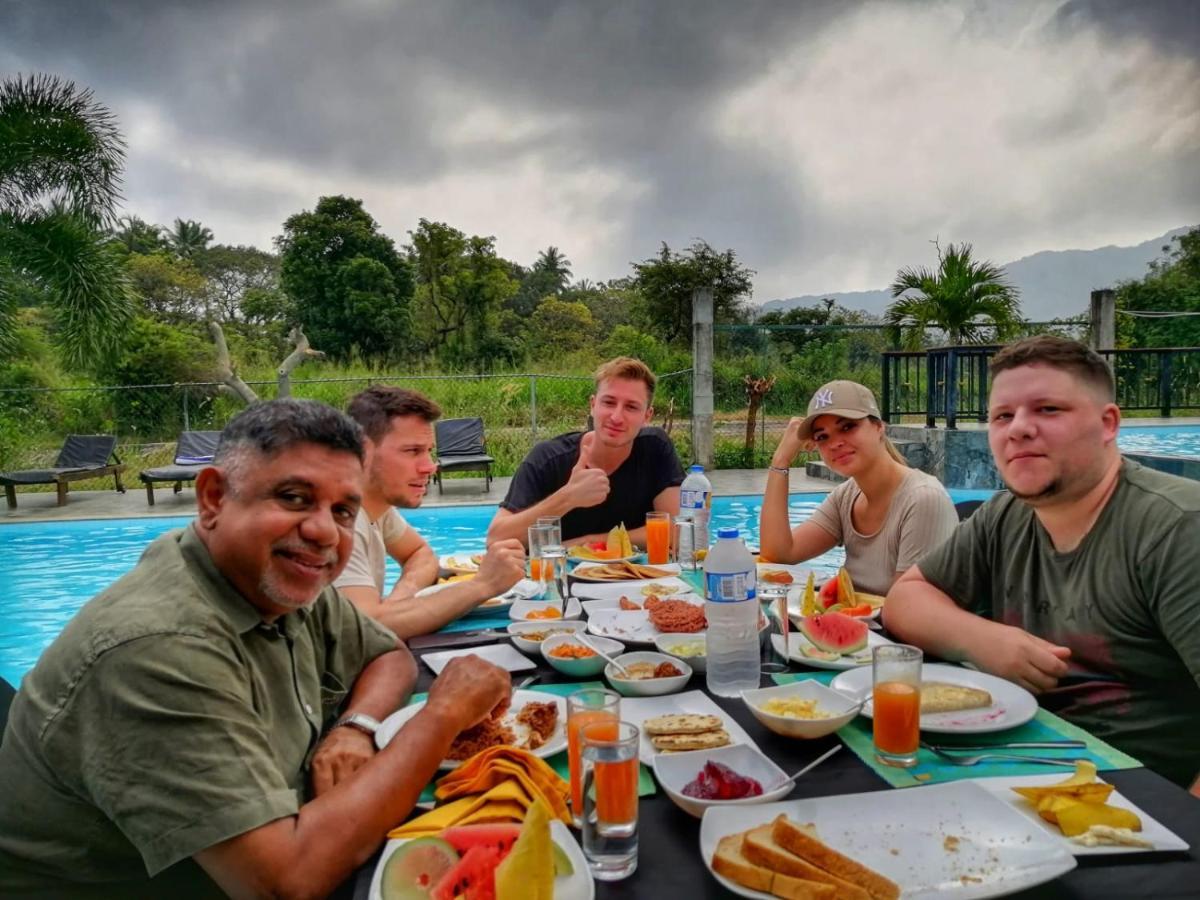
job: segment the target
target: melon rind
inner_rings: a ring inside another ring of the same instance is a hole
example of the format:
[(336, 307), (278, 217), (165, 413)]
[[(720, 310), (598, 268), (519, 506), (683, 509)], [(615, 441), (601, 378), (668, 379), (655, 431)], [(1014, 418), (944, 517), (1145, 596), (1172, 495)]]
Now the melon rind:
[(835, 612), (806, 617), (801, 620), (800, 627), (803, 634), (817, 648), (825, 651), (844, 655), (854, 653), (867, 645), (869, 630), (866, 621)]

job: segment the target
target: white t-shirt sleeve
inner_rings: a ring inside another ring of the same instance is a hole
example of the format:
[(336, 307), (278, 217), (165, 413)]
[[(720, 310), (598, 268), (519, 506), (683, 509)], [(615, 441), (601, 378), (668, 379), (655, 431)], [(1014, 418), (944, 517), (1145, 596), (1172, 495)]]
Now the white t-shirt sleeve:
[(353, 543), (350, 558), (342, 572), (334, 582), (336, 588), (356, 587), (372, 587), (382, 591), (375, 576), (371, 544), (373, 536), (371, 522), (365, 510), (360, 510), (355, 521)]
[(379, 520), (378, 525), (385, 547), (394, 540), (403, 536), (409, 527), (405, 519), (393, 508), (389, 508)]

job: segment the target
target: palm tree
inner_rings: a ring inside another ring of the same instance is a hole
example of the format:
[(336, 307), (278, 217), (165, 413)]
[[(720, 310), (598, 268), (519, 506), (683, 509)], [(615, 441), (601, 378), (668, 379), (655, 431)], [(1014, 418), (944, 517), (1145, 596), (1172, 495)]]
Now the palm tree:
[(52, 299), (59, 341), (69, 364), (94, 362), (113, 345), (134, 310), (135, 298), (123, 271), (119, 251), (104, 228), (112, 224), (115, 207), (120, 198), (120, 174), (124, 159), (124, 142), (111, 113), (94, 99), (92, 92), (50, 75), (17, 76), (0, 82), (0, 348), (12, 350), (15, 334), (15, 305), (22, 283), (33, 283)]
[(121, 217), (117, 222), (118, 227), (111, 231), (112, 236), (128, 253), (149, 254), (162, 249), (166, 246), (166, 239), (163, 234), (163, 228), (148, 222), (133, 214)]
[(168, 242), (179, 257), (190, 258), (206, 249), (208, 245), (213, 239), (213, 233), (209, 228), (202, 226), (200, 222), (192, 220), (183, 220), (177, 218), (172, 229), (167, 236)]
[(1002, 337), (1021, 322), (1018, 290), (1007, 282), (1003, 268), (986, 261), (973, 261), (971, 244), (948, 245), (944, 253), (938, 245), (939, 264), (936, 273), (924, 267), (900, 269), (890, 290), (895, 300), (884, 314), (887, 322), (896, 332), (908, 328), (909, 344), (918, 346), (926, 328), (935, 327), (946, 330), (950, 345), (983, 341), (987, 328), (994, 328), (998, 337)]
[(532, 272), (539, 274), (542, 278), (539, 283), (546, 286), (553, 286), (553, 293), (560, 293), (569, 283), (571, 275), (571, 262), (554, 246), (552, 245), (540, 253), (532, 268)]

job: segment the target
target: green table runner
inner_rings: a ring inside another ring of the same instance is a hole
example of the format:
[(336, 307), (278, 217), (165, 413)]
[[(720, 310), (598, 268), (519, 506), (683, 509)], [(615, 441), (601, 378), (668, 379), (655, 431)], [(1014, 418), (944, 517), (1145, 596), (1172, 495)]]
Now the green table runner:
[[(602, 682), (593, 681), (589, 682), (537, 685), (531, 686), (528, 690), (563, 696), (585, 689), (607, 687)], [(657, 792), (653, 777), (645, 765), (639, 763), (638, 796), (651, 796)], [(562, 751), (544, 759), (564, 780), (569, 781), (569, 763), (567, 751)], [(418, 804), (427, 804), (431, 806), (435, 803), (434, 783), (440, 774), (423, 789)], [(424, 701), (427, 696), (426, 692), (413, 695), (407, 705)]]
[[(1067, 768), (1000, 760), (983, 762), (972, 767), (963, 767), (943, 762), (925, 748), (919, 749), (917, 765), (910, 769), (885, 766), (875, 759), (872, 741), (872, 727), (869, 719), (858, 717), (838, 731), (838, 735), (863, 762), (893, 787), (905, 787), (987, 777), (1037, 775), (1061, 773), (1064, 779), (1071, 773)], [(1040, 708), (1035, 717), (1024, 725), (998, 733), (962, 735), (928, 735), (930, 742), (943, 746), (1071, 739), (1085, 741), (1085, 748), (1045, 749), (1018, 751), (996, 750), (1001, 753), (1010, 752), (1070, 760), (1089, 759), (1102, 771), (1141, 767), (1140, 762), (1052, 713)], [(778, 685), (803, 680), (815, 680), (826, 685), (840, 673), (835, 671), (787, 673), (771, 676)]]

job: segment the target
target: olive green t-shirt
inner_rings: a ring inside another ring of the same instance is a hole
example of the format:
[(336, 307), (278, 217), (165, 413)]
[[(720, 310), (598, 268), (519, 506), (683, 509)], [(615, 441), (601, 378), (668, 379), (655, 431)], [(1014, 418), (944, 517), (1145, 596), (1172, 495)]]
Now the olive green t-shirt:
[(1189, 786), (1200, 769), (1200, 483), (1123, 461), (1117, 487), (1089, 533), (1074, 551), (1058, 553), (1030, 507), (1005, 491), (995, 496), (973, 514), (945, 544), (918, 563), (924, 577), (964, 607), (1072, 649), (1068, 673), (1055, 689), (1038, 698), (1046, 706), (1179, 784)]
[(268, 624), (220, 573), (192, 526), (163, 536), (151, 544), (135, 568), (82, 608), (21, 683), (0, 750), (0, 896), (153, 896), (179, 898), (221, 894), (190, 856), (217, 843), (297, 811), (306, 798), (310, 758), (326, 725), (367, 663), (397, 646), (397, 639), (328, 587), (312, 605)]

